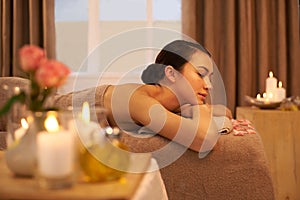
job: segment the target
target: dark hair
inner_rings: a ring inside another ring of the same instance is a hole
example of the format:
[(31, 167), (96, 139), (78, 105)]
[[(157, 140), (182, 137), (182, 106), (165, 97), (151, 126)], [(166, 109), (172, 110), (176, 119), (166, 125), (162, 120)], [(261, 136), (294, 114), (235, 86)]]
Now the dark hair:
[(169, 65), (171, 66), (178, 71), (182, 71), (183, 65), (187, 63), (190, 59), (193, 54), (198, 50), (202, 51), (210, 56), (210, 54), (204, 47), (199, 44), (183, 40), (175, 40), (164, 47), (157, 56), (154, 64), (150, 64), (143, 72), (141, 77), (142, 81), (146, 84), (158, 84), (159, 81), (163, 78), (165, 74), (164, 71), (165, 67)]

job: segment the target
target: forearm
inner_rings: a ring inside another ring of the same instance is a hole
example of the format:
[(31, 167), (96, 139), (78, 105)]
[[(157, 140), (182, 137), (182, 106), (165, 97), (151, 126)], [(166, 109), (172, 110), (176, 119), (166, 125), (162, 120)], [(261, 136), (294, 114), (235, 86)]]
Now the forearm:
[(213, 112), (211, 112), (211, 107), (207, 105), (187, 106), (186, 104), (181, 110), (181, 115), (185, 117), (189, 118), (199, 124), (197, 130), (198, 131), (190, 147), (192, 149), (199, 152), (209, 152), (213, 148), (217, 141), (220, 135), (228, 133), (232, 130), (232, 126), (231, 121), (227, 116), (213, 116)]

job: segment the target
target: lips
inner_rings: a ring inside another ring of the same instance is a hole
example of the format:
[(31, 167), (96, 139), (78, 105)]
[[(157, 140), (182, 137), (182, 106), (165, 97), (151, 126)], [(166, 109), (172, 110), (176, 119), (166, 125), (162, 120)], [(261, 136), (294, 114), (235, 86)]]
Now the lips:
[(199, 97), (200, 95), (200, 98), (204, 100), (204, 98), (205, 100), (208, 94), (206, 93), (198, 93), (197, 93)]

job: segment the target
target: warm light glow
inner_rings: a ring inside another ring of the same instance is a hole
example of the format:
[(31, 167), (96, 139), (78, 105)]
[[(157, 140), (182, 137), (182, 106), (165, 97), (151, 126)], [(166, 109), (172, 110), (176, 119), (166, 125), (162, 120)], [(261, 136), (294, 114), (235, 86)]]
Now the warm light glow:
[(266, 98), (267, 96), (267, 94), (265, 93), (263, 93), (263, 98)]
[(278, 86), (280, 88), (282, 88), (282, 83), (283, 82), (279, 81)]
[(20, 88), (19, 87), (15, 87), (14, 90), (14, 92), (16, 95), (20, 93)]
[(89, 123), (90, 121), (90, 110), (88, 102), (84, 102), (83, 104), (82, 111), (82, 119), (85, 123)]
[(114, 134), (113, 133), (113, 129), (111, 127), (107, 127), (105, 130), (108, 135)]
[(57, 120), (55, 116), (54, 115), (50, 115), (46, 118), (45, 123), (45, 127), (48, 132), (57, 132), (59, 129), (59, 125)]
[(273, 72), (271, 70), (269, 73), (269, 77), (273, 77)]
[(273, 93), (271, 92), (268, 94), (268, 98), (272, 99), (273, 97)]
[(28, 129), (28, 124), (26, 120), (27, 119), (22, 118), (21, 120), (21, 124), (24, 129)]
[(259, 99), (261, 99), (261, 95), (259, 94), (257, 94), (256, 98)]

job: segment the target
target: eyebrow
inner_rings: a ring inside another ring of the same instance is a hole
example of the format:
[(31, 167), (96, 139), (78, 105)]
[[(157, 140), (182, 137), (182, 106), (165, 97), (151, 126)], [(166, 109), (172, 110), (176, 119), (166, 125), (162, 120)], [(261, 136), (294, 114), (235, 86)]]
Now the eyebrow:
[(206, 72), (210, 72), (209, 71), (205, 66), (196, 66), (196, 69), (200, 69), (199, 68), (206, 70)]

